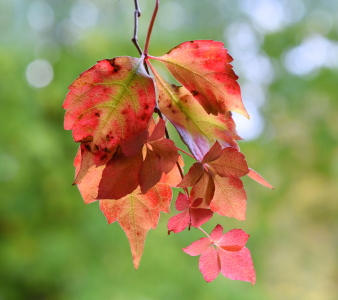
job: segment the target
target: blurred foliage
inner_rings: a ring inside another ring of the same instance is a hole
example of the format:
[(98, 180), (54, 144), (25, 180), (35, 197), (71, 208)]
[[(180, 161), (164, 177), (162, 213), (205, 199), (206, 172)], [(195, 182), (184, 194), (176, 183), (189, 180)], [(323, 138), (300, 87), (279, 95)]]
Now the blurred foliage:
[[(101, 0), (35, 1), (1, 0), (0, 5), (0, 184), (1, 190), (0, 213), (0, 299), (46, 299), (50, 300), (71, 299), (169, 299), (281, 299), (334, 300), (338, 292), (338, 218), (337, 186), (338, 172), (338, 47), (338, 2), (334, 0), (240, 0), (186, 0), (180, 1), (162, 0), (151, 43), (151, 55), (161, 55), (184, 40), (211, 39), (224, 41), (234, 59), (234, 67), (246, 92), (243, 102), (255, 104), (265, 126), (257, 138), (239, 143), (251, 167), (259, 172), (276, 187), (273, 192), (245, 178), (248, 200), (247, 221), (242, 222), (217, 216), (207, 230), (219, 223), (227, 229), (242, 228), (251, 235), (248, 245), (252, 253), (257, 272), (257, 284), (252, 288), (248, 283), (232, 281), (221, 276), (207, 285), (198, 270), (197, 259), (188, 256), (180, 250), (202, 235), (194, 230), (166, 236), (166, 222), (170, 216), (163, 214), (158, 229), (149, 233), (140, 269), (134, 272), (127, 239), (117, 224), (108, 226), (96, 203), (84, 206), (76, 187), (71, 186), (74, 171), (71, 163), (78, 146), (72, 142), (71, 133), (63, 130), (63, 111), (61, 106), (69, 84), (82, 72), (98, 60), (123, 55), (137, 56), (137, 51), (130, 41), (133, 30), (133, 0)], [(154, 1), (139, 0), (143, 15), (140, 19), (139, 40), (143, 44)], [(35, 87), (44, 81), (47, 86)], [(30, 63), (37, 60), (36, 69)], [(305, 44), (307, 38), (314, 44)]]

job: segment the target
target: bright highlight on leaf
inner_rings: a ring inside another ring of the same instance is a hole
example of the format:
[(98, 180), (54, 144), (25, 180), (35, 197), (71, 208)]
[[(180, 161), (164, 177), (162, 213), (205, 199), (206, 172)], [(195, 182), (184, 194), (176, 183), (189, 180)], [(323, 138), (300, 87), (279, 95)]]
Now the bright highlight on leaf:
[[(209, 236), (200, 226), (212, 219), (214, 213), (242, 220), (246, 218), (246, 194), (240, 177), (247, 175), (266, 187), (273, 188), (261, 175), (249, 168), (244, 155), (240, 151), (236, 141), (241, 139), (237, 134), (231, 111), (235, 111), (249, 117), (242, 103), (240, 88), (231, 64), (232, 58), (224, 47), (223, 43), (210, 40), (200, 40), (184, 42), (158, 58), (148, 55), (149, 41), (159, 2), (157, 1), (147, 36), (144, 53), (138, 44), (136, 33), (133, 42), (141, 54), (139, 58), (125, 56), (102, 60), (79, 76), (71, 85), (63, 105), (66, 110), (64, 128), (72, 131), (74, 141), (80, 143), (74, 162), (76, 184), (86, 205), (99, 200), (101, 210), (110, 224), (118, 221), (129, 241), (135, 270), (139, 267), (148, 230), (156, 228), (161, 212), (169, 213), (173, 187), (182, 189), (175, 202), (177, 213), (168, 220), (168, 232), (177, 233), (195, 226), (207, 235), (182, 250), (193, 256), (200, 255), (199, 268), (206, 282), (213, 281), (220, 272), (227, 278), (255, 283), (255, 273), (250, 253), (245, 246), (249, 235), (239, 228), (223, 234), (223, 228), (218, 224)], [(150, 59), (160, 60), (183, 86), (178, 86), (168, 83), (151, 64)], [(166, 125), (169, 120), (172, 124), (192, 154), (178, 148), (170, 138)], [(195, 159), (184, 175), (184, 162), (179, 150)], [(137, 31), (137, 14), (135, 14), (135, 32)], [(153, 77), (149, 74), (148, 69), (152, 72)]]

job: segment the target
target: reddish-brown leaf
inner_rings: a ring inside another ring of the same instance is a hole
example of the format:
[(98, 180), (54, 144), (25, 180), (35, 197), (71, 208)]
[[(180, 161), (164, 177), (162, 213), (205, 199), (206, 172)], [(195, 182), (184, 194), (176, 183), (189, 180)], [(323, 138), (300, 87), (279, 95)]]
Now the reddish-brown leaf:
[(195, 162), (190, 168), (188, 172), (177, 186), (178, 187), (184, 188), (185, 187), (191, 187), (195, 185), (200, 179), (202, 176), (204, 171), (203, 164), (199, 162)]
[(161, 171), (167, 174), (172, 170), (178, 160), (179, 156), (177, 148), (172, 140), (164, 138), (162, 138), (157, 140), (151, 141), (149, 143), (152, 147), (155, 154), (160, 158), (160, 163), (159, 161)]
[(102, 173), (102, 178), (100, 182), (99, 187), (97, 198), (100, 199), (119, 199), (129, 194), (135, 190), (139, 184), (138, 179), (142, 164), (143, 157), (141, 151), (138, 154), (131, 157), (127, 157), (122, 153), (116, 154), (107, 164), (105, 168)]
[(159, 182), (161, 178), (162, 172), (160, 162), (160, 158), (156, 155), (154, 151), (153, 151), (147, 147), (147, 153), (144, 161), (141, 168), (139, 176), (139, 182), (141, 189), (142, 193), (146, 193), (149, 189)]
[(230, 63), (233, 60), (224, 47), (223, 43), (210, 40), (197, 40), (182, 43), (171, 50), (165, 55), (156, 59), (165, 63), (168, 69), (181, 84), (187, 88), (208, 113), (216, 115), (219, 113), (224, 114), (229, 111), (235, 111), (247, 117), (249, 117), (242, 103), (240, 88), (237, 82), (238, 77), (234, 72)]
[(200, 208), (208, 208), (212, 199), (214, 198), (215, 188), (215, 184), (213, 179), (211, 175), (206, 171), (204, 171), (203, 174), (198, 182), (192, 187), (191, 192), (190, 194), (192, 199), (195, 200), (199, 198), (203, 199), (202, 205), (201, 203)]
[(81, 142), (81, 156), (82, 162), (75, 183), (79, 183), (92, 165), (100, 166), (106, 164), (114, 155), (121, 141), (147, 128), (150, 119), (155, 106), (155, 92), (153, 80), (145, 71), (142, 59), (129, 57), (118, 57), (113, 59), (100, 61), (90, 69), (82, 73), (72, 84), (69, 88), (70, 90), (64, 102), (63, 107), (66, 111), (64, 127), (68, 130), (73, 130), (73, 137), (76, 142)]
[(183, 87), (177, 87), (168, 83), (157, 73), (155, 69), (151, 67), (154, 74), (158, 91), (159, 105), (161, 111), (170, 121), (175, 127), (179, 133), (182, 139), (196, 158), (201, 161), (203, 157), (209, 150), (214, 143), (218, 140), (222, 147), (232, 147), (239, 148), (235, 140), (241, 139), (236, 132), (235, 125), (230, 112), (227, 112), (223, 115), (216, 116), (207, 114), (201, 106), (187, 89)]
[(248, 166), (244, 155), (236, 149), (230, 147), (222, 149), (221, 154), (218, 158), (212, 161), (208, 162), (208, 165), (212, 167), (219, 176), (224, 177), (231, 177), (236, 178), (241, 177), (245, 175), (249, 172)]

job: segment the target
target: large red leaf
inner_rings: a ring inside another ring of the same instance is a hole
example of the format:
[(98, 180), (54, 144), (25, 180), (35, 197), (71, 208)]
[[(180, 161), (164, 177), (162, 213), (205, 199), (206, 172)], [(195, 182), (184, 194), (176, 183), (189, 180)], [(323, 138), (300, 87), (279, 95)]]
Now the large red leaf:
[(241, 97), (240, 87), (237, 81), (238, 77), (234, 72), (230, 63), (233, 60), (224, 47), (223, 43), (210, 40), (196, 40), (183, 43), (170, 50), (167, 54), (156, 59), (162, 61), (177, 80), (190, 91), (207, 112), (216, 115), (219, 113), (224, 114), (229, 111), (235, 111), (247, 117), (249, 117), (243, 105)]
[(227, 112), (223, 115), (216, 116), (207, 114), (190, 92), (185, 87), (177, 87), (168, 83), (157, 73), (155, 69), (151, 67), (154, 74), (158, 92), (158, 103), (162, 113), (165, 115), (176, 128), (185, 144), (187, 145), (191, 152), (198, 160), (202, 160), (203, 156), (207, 153), (216, 140), (224, 147), (232, 146), (230, 147), (239, 148), (235, 140), (241, 139), (237, 133), (235, 128), (235, 124), (231, 116), (231, 112)]
[(139, 267), (140, 260), (143, 253), (146, 236), (149, 230), (156, 228), (159, 219), (160, 211), (169, 213), (170, 203), (172, 196), (172, 191), (168, 183), (168, 175), (163, 175), (160, 182), (149, 190), (146, 194), (143, 194), (139, 188), (130, 194), (118, 200), (100, 200), (100, 207), (107, 219), (109, 224), (117, 221), (125, 232), (130, 244), (135, 270)]
[(79, 183), (92, 165), (100, 166), (106, 164), (113, 156), (122, 140), (146, 129), (155, 105), (155, 92), (153, 80), (145, 71), (142, 59), (129, 57), (118, 57), (113, 59), (100, 61), (90, 69), (82, 73), (72, 84), (63, 105), (66, 110), (64, 128), (73, 131), (73, 137), (76, 142), (81, 142), (81, 152), (82, 162), (75, 183)]

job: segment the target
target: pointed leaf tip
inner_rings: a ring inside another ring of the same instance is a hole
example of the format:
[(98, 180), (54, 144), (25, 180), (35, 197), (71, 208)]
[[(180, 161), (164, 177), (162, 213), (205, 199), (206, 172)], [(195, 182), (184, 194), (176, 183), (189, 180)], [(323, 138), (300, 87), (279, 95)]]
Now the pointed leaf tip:
[(249, 177), (262, 185), (271, 189), (274, 189), (274, 187), (268, 182), (257, 172), (250, 168), (249, 169), (249, 173), (247, 174)]

